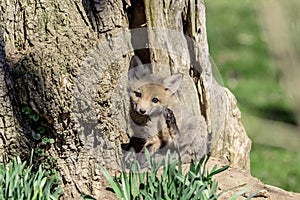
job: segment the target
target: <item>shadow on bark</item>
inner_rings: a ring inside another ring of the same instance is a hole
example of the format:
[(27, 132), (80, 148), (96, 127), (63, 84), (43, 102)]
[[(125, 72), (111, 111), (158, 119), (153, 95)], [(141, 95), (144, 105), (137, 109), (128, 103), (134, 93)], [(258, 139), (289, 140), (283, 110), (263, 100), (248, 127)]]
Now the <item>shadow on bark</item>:
[[(45, 103), (42, 99), (41, 94), (45, 94), (45, 83), (40, 72), (32, 57), (18, 53), (8, 56), (5, 52), (5, 44), (1, 33), (1, 64), (3, 65), (2, 70), (4, 73), (4, 79), (9, 102), (4, 102), (12, 108), (13, 116), (9, 116), (11, 119), (5, 118), (4, 133), (5, 134), (5, 129), (11, 128), (5, 125), (19, 127), (14, 133), (10, 132), (11, 136), (6, 135), (4, 137), (8, 138), (4, 149), (7, 149), (6, 155), (10, 159), (14, 156), (19, 155), (24, 160), (29, 160), (31, 156), (31, 151), (36, 150), (37, 146), (41, 150), (47, 151), (51, 146), (48, 144), (42, 144), (42, 140), (45, 138), (54, 138), (52, 124), (47, 121), (44, 107)], [(36, 155), (42, 152), (34, 152), (34, 162), (37, 167), (46, 157)], [(19, 52), (21, 52), (23, 48), (19, 47)]]
[(0, 75), (3, 82), (1, 80), (1, 108), (2, 106), (1, 112), (2, 124), (0, 135), (0, 143), (3, 143), (0, 146), (0, 152), (3, 152), (2, 157), (0, 160), (2, 162), (10, 160), (15, 156), (18, 155), (23, 159), (29, 159), (31, 150), (33, 147), (32, 138), (30, 135), (30, 129), (27, 124), (27, 120), (22, 116), (21, 112), (21, 108), (18, 103), (18, 94), (22, 96), (25, 89), (25, 85), (22, 85), (22, 88), (16, 88), (15, 85), (14, 75), (15, 65), (11, 61), (15, 58), (7, 57), (5, 49), (5, 43), (3, 37), (3, 33), (0, 29), (0, 56), (1, 68)]

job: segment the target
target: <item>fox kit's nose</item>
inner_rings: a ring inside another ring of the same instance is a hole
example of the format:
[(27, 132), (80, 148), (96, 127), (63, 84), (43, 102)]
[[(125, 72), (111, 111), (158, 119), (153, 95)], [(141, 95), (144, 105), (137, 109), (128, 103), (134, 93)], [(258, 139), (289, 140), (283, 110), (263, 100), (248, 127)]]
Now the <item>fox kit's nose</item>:
[(145, 110), (141, 108), (142, 109), (139, 109), (140, 114), (145, 114), (146, 112), (146, 110)]

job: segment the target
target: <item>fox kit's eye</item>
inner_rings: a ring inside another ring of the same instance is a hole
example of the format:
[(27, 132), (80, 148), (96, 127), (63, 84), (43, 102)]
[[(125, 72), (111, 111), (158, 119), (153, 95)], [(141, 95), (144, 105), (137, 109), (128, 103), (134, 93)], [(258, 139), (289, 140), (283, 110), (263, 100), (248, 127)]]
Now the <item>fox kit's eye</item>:
[(153, 98), (152, 101), (154, 103), (158, 103), (159, 101), (159, 99), (157, 98)]
[(139, 98), (143, 96), (142, 95), (140, 92), (135, 91), (134, 94), (135, 92), (135, 96)]

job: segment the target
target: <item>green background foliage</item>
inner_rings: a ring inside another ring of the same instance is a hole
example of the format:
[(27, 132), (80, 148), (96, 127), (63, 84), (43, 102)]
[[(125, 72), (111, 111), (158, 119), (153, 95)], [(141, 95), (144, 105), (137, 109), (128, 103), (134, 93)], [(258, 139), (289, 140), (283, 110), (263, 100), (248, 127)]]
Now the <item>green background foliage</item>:
[(290, 100), (281, 83), (281, 72), (267, 44), (266, 39), (269, 36), (264, 34), (258, 12), (259, 1), (244, 0), (214, 1), (206, 0), (207, 14), (207, 28), (210, 53), (218, 68), (222, 76), (225, 86), (229, 88), (237, 97), (242, 114), (242, 119), (249, 136), (253, 141), (251, 156), (251, 173), (266, 183), (281, 187), (285, 189), (300, 192), (300, 159), (298, 147), (299, 145), (299, 129), (295, 129), (296, 122)]

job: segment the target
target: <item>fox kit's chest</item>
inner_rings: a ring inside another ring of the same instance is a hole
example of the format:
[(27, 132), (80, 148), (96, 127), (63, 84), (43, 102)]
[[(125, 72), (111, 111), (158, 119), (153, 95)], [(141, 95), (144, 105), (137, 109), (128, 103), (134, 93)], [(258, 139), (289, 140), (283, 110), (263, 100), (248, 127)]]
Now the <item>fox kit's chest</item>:
[(166, 125), (164, 118), (163, 120), (163, 116), (159, 116), (157, 117), (151, 118), (147, 118), (146, 121), (143, 121), (144, 119), (143, 120), (137, 119), (131, 117), (131, 127), (134, 133), (135, 138), (136, 137), (143, 138), (148, 138), (158, 134), (162, 129), (167, 127), (167, 123)]

